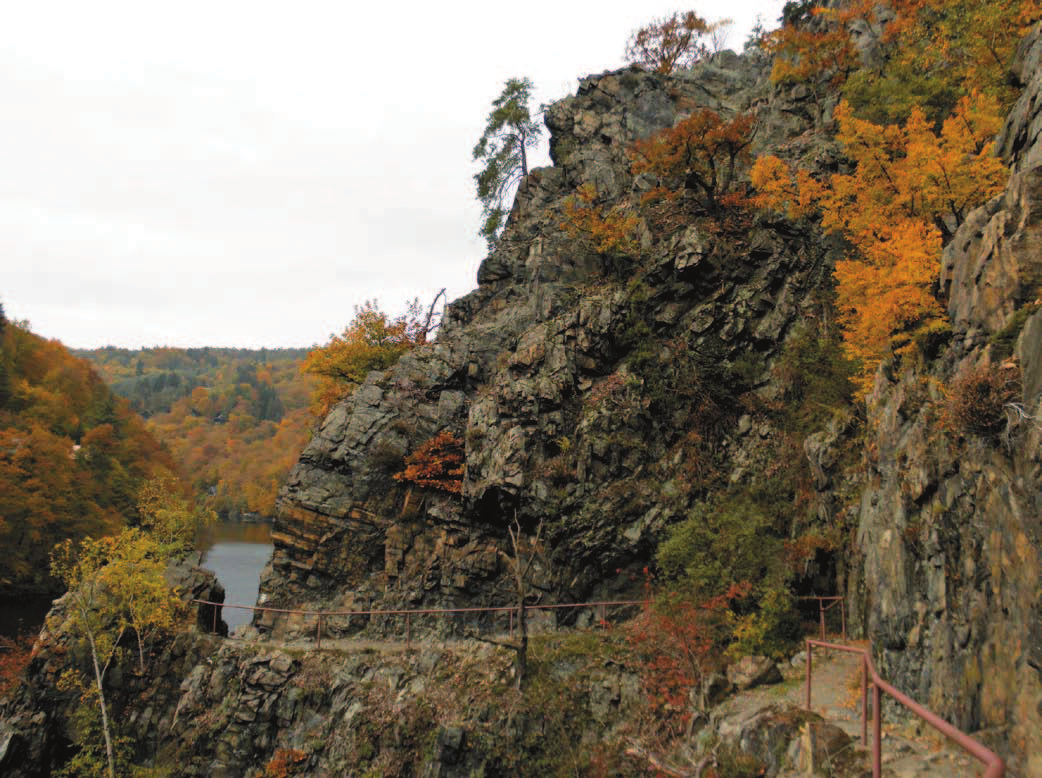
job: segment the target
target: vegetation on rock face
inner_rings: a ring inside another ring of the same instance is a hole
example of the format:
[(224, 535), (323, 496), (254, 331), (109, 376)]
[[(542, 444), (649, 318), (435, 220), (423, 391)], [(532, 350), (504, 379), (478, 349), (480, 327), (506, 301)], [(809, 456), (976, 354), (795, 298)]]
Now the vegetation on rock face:
[(431, 322), (429, 314), (424, 320), (418, 299), (411, 302), (406, 313), (393, 318), (379, 308), (374, 299), (355, 307), (355, 317), (340, 335), (333, 335), (327, 344), (310, 351), (302, 366), (304, 372), (318, 377), (319, 383), (311, 397), (311, 413), (317, 419), (322, 419), (334, 405), (348, 395), (363, 382), (370, 371), (385, 369), (396, 362), (404, 353), (425, 342)]
[(823, 183), (771, 155), (758, 159), (750, 175), (758, 192), (753, 202), (787, 214), (791, 218), (802, 218), (820, 208), (823, 228), (843, 235), (853, 247), (849, 257), (835, 264), (836, 304), (848, 354), (861, 364), (861, 393), (867, 392), (876, 368), (886, 355), (945, 317), (935, 290), (942, 248), (970, 211), (1002, 190), (1007, 172), (991, 150), (1000, 121), (996, 102), (978, 93), (960, 100), (953, 114), (936, 133), (920, 109), (913, 109), (906, 124), (882, 126), (855, 117), (846, 102), (836, 107), (837, 139), (854, 166), (853, 173), (836, 173)]
[(485, 130), (472, 152), (473, 159), (485, 165), (474, 177), (477, 188), (477, 196), (483, 207), (481, 234), (486, 240), (490, 250), (496, 246), (503, 229), (508, 211), (505, 207), (508, 198), (513, 194), (515, 187), (528, 173), (527, 152), (538, 141), (543, 129), (531, 116), (532, 82), (527, 78), (514, 78), (507, 81), (502, 92), (493, 102)]
[(694, 63), (719, 49), (722, 34), (732, 22), (728, 19), (710, 23), (692, 11), (676, 13), (648, 24), (633, 33), (626, 47), (625, 57), (634, 65), (668, 75), (680, 68), (691, 67)]
[(701, 109), (671, 127), (635, 143), (631, 151), (632, 171), (635, 175), (650, 174), (669, 192), (675, 195), (685, 190), (693, 193), (706, 211), (713, 213), (720, 207), (742, 203), (741, 193), (736, 190), (740, 175), (751, 158), (750, 147), (753, 139), (755, 119), (751, 114), (739, 115), (727, 121), (711, 109)]
[(431, 488), (455, 494), (461, 494), (464, 458), (463, 441), (453, 436), (450, 431), (444, 430), (426, 442), (405, 458), (406, 469), (396, 474), (393, 478), (423, 487)]

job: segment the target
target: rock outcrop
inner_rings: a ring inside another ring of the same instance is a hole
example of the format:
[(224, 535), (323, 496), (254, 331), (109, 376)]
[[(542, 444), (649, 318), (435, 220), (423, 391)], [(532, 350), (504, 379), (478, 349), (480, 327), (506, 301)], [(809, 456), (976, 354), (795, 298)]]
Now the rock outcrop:
[(965, 730), (994, 729), (993, 746), (1013, 756), (1012, 766), (1024, 775), (1042, 774), (1042, 589), (1039, 584), (1042, 537), (1042, 422), (1042, 314), (1038, 313), (1042, 264), (1042, 148), (1040, 108), (1042, 37), (1037, 29), (1020, 49), (1014, 72), (1026, 85), (999, 138), (999, 147), (1012, 172), (1006, 192), (970, 214), (945, 252), (940, 282), (948, 302), (952, 332), (927, 363), (886, 365), (880, 370), (869, 403), (857, 542), (860, 559), (852, 564), (850, 600), (855, 622), (881, 647), (880, 670), (897, 685)]
[[(631, 175), (627, 151), (635, 141), (704, 106), (728, 116), (751, 111), (758, 113), (756, 143), (763, 148), (790, 142), (795, 155), (829, 154), (825, 140), (808, 141), (798, 104), (771, 89), (764, 59), (726, 53), (682, 76), (670, 77), (629, 69), (585, 78), (576, 95), (547, 109), (553, 167), (534, 170), (522, 184), (499, 247), (481, 266), (477, 291), (449, 305), (437, 340), (408, 354), (386, 372), (373, 374), (323, 422), (282, 491), (273, 535), (276, 551), (261, 586), (266, 604), (350, 609), (499, 605), (509, 602), (507, 531), (515, 520), (527, 532), (543, 524), (550, 554), (532, 580), (536, 598), (577, 600), (611, 594), (633, 585), (619, 572), (646, 565), (665, 528), (697, 501), (699, 488), (692, 430), (705, 423), (712, 456), (739, 481), (764, 467), (778, 431), (762, 417), (754, 425), (736, 398), (745, 391), (764, 399), (781, 396), (769, 369), (796, 322), (817, 315), (812, 293), (828, 276), (830, 244), (786, 223), (755, 215), (723, 231), (694, 211), (641, 219), (639, 258), (604, 257), (562, 227), (565, 203), (582, 184), (595, 186), (600, 203), (633, 209), (648, 183)], [(466, 452), (461, 495), (412, 488), (392, 479), (404, 456), (444, 429), (456, 436)], [(696, 418), (709, 397), (720, 406), (717, 419)], [(288, 621), (266, 616), (258, 625), (281, 634)]]

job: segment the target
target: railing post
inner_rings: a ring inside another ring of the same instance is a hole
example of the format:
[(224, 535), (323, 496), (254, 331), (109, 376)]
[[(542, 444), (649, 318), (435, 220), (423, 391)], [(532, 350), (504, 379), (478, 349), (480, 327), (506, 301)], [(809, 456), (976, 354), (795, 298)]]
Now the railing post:
[(214, 635), (218, 633), (217, 626), (217, 605), (211, 605), (212, 610), (213, 614), (213, 627), (212, 631)]
[(845, 617), (845, 602), (841, 599), (840, 601), (841, 615), (842, 637), (844, 642), (848, 641), (847, 635)]
[(407, 647), (411, 647), (411, 625), (410, 614), (406, 612), (406, 627)]
[(873, 681), (873, 700), (872, 704), (873, 712), (873, 745), (872, 750), (873, 772), (873, 778), (881, 778), (881, 691), (877, 682)]
[(821, 641), (824, 642), (826, 638), (825, 621), (825, 615), (824, 600), (821, 598), (818, 599), (819, 605), (820, 627), (821, 637)]
[(810, 712), (812, 708), (811, 701), (811, 689), (812, 667), (812, 661), (811, 657), (812, 651), (812, 647), (809, 641), (806, 644), (806, 678), (805, 682), (806, 690), (806, 709)]
[(866, 750), (868, 747), (867, 721), (868, 713), (868, 666), (867, 657), (863, 654), (861, 663), (862, 667), (861, 691), (862, 695), (862, 745)]

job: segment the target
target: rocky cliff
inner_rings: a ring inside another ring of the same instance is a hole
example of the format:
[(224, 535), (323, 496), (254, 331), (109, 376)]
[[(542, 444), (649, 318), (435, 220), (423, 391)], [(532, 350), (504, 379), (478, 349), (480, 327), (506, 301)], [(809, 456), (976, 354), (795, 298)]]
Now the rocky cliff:
[(1000, 135), (998, 147), (1012, 172), (1006, 192), (970, 215), (945, 252), (939, 283), (947, 300), (952, 329), (946, 340), (922, 361), (884, 365), (869, 396), (856, 545), (858, 557), (852, 565), (849, 601), (861, 630), (881, 648), (881, 670), (900, 686), (964, 729), (995, 728), (995, 746), (1012, 755), (1025, 776), (1042, 774), (1042, 592), (1039, 581), (1042, 540), (1042, 459), (1042, 316), (1039, 311), (1042, 271), (1042, 72), (1039, 68), (1042, 40), (1037, 30), (1020, 48), (1012, 75), (1025, 86)]
[[(680, 77), (625, 70), (583, 79), (577, 94), (550, 107), (546, 116), (554, 167), (534, 170), (521, 185), (499, 248), (480, 266), (478, 290), (450, 305), (435, 341), (406, 355), (387, 372), (375, 373), (325, 420), (283, 488), (274, 532), (275, 552), (262, 584), (263, 600), (272, 605), (314, 604), (335, 608), (497, 605), (506, 602), (507, 526), (515, 521), (531, 532), (542, 522), (551, 552), (534, 584), (545, 601), (590, 599), (630, 585), (622, 570), (647, 565), (664, 529), (704, 497), (708, 483), (745, 482), (767, 467), (783, 436), (765, 407), (785, 394), (771, 369), (797, 322), (820, 322), (822, 304), (816, 293), (829, 279), (830, 243), (790, 224), (752, 215), (725, 227), (693, 210), (643, 214), (638, 225), (635, 257), (601, 255), (562, 228), (566, 202), (583, 184), (595, 187), (599, 204), (635, 212), (648, 181), (633, 177), (627, 152), (634, 140), (673, 125), (679, 118), (705, 106), (728, 118), (744, 111), (757, 114), (756, 144), (827, 161), (834, 151), (825, 139), (809, 134), (811, 107), (770, 88), (765, 60), (726, 53)], [(466, 461), (461, 495), (411, 489), (392, 479), (406, 455), (444, 429), (461, 441)]]
[[(1039, 204), (1042, 172), (1039, 30), (1021, 47), (1014, 74), (1024, 88), (998, 143), (1013, 172), (1006, 193), (970, 215), (946, 251), (937, 287), (948, 303), (951, 329), (933, 332), (914, 353), (882, 364), (866, 406), (854, 406), (830, 366), (837, 336), (829, 312), (831, 269), (844, 248), (815, 227), (747, 209), (723, 215), (691, 201), (648, 203), (651, 180), (631, 173), (631, 144), (702, 108), (756, 116), (754, 145), (826, 173), (844, 165), (826, 122), (830, 107), (799, 88), (782, 92), (768, 83), (769, 64), (759, 55), (722, 54), (676, 77), (625, 69), (583, 79), (577, 93), (547, 110), (553, 167), (535, 170), (522, 182), (500, 245), (481, 265), (478, 290), (448, 306), (438, 337), (367, 380), (325, 419), (281, 492), (273, 558), (262, 580), (262, 605), (310, 610), (514, 605), (509, 527), (545, 540), (530, 583), (529, 602), (570, 602), (634, 593), (670, 526), (720, 509), (770, 519), (749, 545), (814, 536), (790, 582), (798, 593), (844, 594), (852, 629), (875, 642), (881, 669), (898, 685), (968, 730), (979, 730), (1024, 775), (1042, 773), (1042, 629), (1039, 578), (1042, 406)], [(398, 652), (402, 621), (358, 617), (327, 621), (326, 639), (356, 636), (373, 642), (319, 654), (282, 643), (314, 628), (289, 613), (267, 613), (254, 622), (267, 644), (224, 644), (196, 631), (175, 638), (156, 663), (163, 680), (128, 680), (117, 706), (166, 759), (179, 759), (185, 775), (291, 774), (496, 774), (516, 772), (519, 752), (539, 760), (622, 727), (639, 680), (611, 658), (590, 666), (582, 641), (536, 647), (534, 693), (510, 697), (510, 654), (473, 643)], [(0, 728), (0, 764), (39, 774), (24, 758), (56, 743), (67, 700), (54, 693), (55, 648), (46, 646)], [(605, 252), (566, 227), (569, 201), (584, 184), (593, 187), (597, 207), (635, 216), (632, 251)], [(465, 462), (458, 493), (396, 480), (407, 457), (441, 432), (455, 442)], [(481, 626), (476, 617), (411, 623), (413, 638)]]

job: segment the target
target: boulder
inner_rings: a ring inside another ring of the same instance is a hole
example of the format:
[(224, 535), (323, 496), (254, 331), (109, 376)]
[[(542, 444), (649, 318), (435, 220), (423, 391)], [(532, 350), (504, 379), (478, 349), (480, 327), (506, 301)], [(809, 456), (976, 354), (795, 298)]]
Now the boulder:
[(745, 656), (727, 668), (727, 680), (739, 690), (745, 690), (756, 686), (780, 683), (783, 679), (781, 672), (774, 660), (761, 656)]

